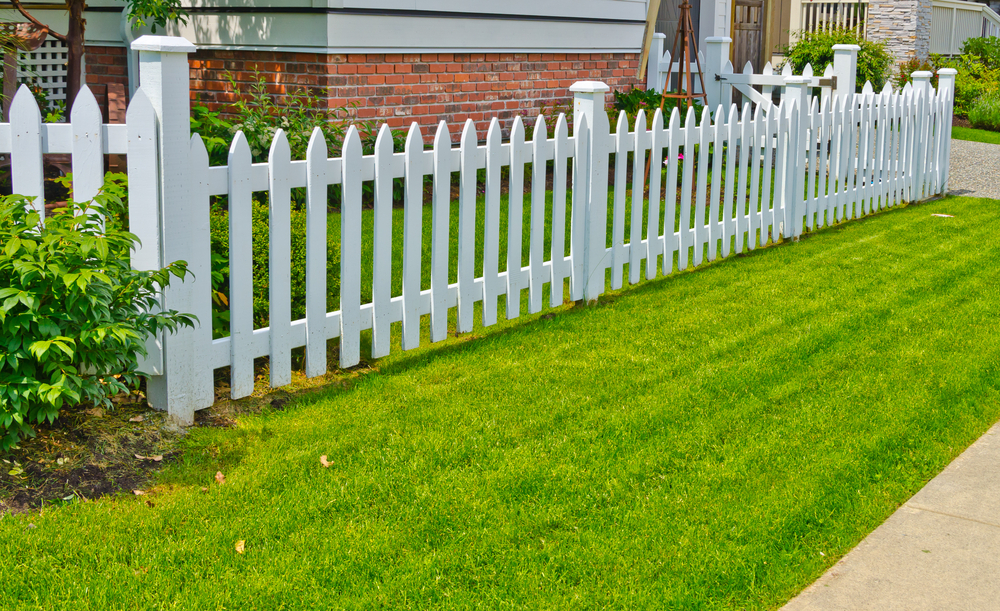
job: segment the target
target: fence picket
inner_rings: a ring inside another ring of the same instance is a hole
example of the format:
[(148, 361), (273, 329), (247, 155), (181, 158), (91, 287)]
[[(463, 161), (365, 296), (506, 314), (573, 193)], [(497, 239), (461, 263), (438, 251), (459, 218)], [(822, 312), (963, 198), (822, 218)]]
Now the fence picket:
[(484, 255), (483, 260), (483, 298), (482, 321), (483, 326), (490, 326), (497, 322), (497, 299), (504, 289), (498, 275), (500, 240), (500, 211), (502, 150), (499, 121), (494, 117), (491, 122), (488, 132), (486, 146), (486, 167), (485, 220), (483, 236)]
[[(680, 117), (678, 108), (674, 107), (671, 112), (668, 129), (668, 160), (666, 182), (667, 187), (664, 205), (664, 225), (663, 258), (662, 269), (665, 276), (674, 272), (674, 253), (679, 250), (679, 237), (675, 231), (679, 158), (679, 149), (681, 144)], [(654, 129), (662, 131), (662, 124), (654, 122)]]
[(424, 143), (419, 126), (414, 121), (411, 125), (406, 141), (404, 152), (404, 223), (402, 295), (403, 299), (402, 350), (410, 350), (419, 347), (420, 339), (422, 233), (423, 183), (427, 168), (423, 150)]
[(44, 222), (44, 182), (42, 136), (42, 119), (36, 100), (27, 86), (22, 84), (12, 100), (9, 111), (11, 135), (11, 170), (12, 192), (30, 198), (35, 198), (32, 205), (39, 213), (41, 221)]
[(340, 277), (340, 368), (355, 366), (360, 360), (361, 307), (360, 302), (361, 265), (362, 193), (363, 182), (362, 161), (363, 151), (359, 133), (356, 127), (352, 125), (345, 136), (342, 153), (342, 181)]
[(739, 185), (736, 202), (735, 219), (735, 253), (742, 253), (744, 249), (744, 237), (748, 230), (749, 223), (746, 211), (747, 207), (747, 193), (749, 174), (749, 165), (753, 126), (750, 103), (744, 104), (740, 125), (739, 156)]
[(550, 247), (550, 268), (551, 272), (550, 289), (550, 307), (556, 307), (563, 302), (564, 292), (564, 280), (572, 275), (571, 262), (566, 260), (565, 251), (566, 225), (565, 221), (567, 198), (566, 186), (568, 160), (573, 156), (573, 144), (568, 135), (568, 128), (565, 114), (559, 113), (553, 135), (554, 161), (551, 234)]
[(791, 171), (788, 166), (790, 130), (793, 124), (789, 110), (790, 101), (783, 100), (775, 110), (777, 125), (777, 137), (775, 151), (775, 171), (772, 206), (770, 214), (771, 238), (773, 242), (777, 243), (780, 235), (784, 234), (786, 230), (784, 225), (788, 180)]
[(548, 131), (544, 117), (540, 114), (536, 121), (532, 142), (532, 154), (534, 162), (532, 166), (531, 197), (531, 211), (529, 253), (530, 276), (529, 297), (529, 312), (533, 314), (541, 311), (543, 304), (543, 285), (551, 280), (551, 273), (547, 278), (545, 274), (544, 253), (547, 172), (548, 161), (553, 158), (553, 144), (548, 138)]
[[(632, 192), (630, 223), (629, 256), (629, 284), (636, 284), (640, 278), (640, 269), (641, 261), (644, 256), (644, 247), (641, 237), (645, 182), (644, 178), (646, 151), (651, 147), (652, 139), (652, 132), (646, 130), (646, 116), (644, 110), (639, 109), (635, 122)], [(652, 170), (652, 160), (650, 166)]]
[(695, 118), (694, 109), (689, 107), (687, 112), (683, 131), (684, 143), (684, 158), (682, 183), (680, 201), (680, 220), (678, 242), (678, 271), (685, 271), (688, 267), (689, 247), (693, 245), (689, 231), (691, 220), (692, 187), (693, 173), (695, 162)]
[(703, 110), (699, 131), (700, 140), (698, 148), (698, 169), (695, 210), (694, 235), (694, 265), (698, 266), (703, 262), (705, 247), (708, 241), (708, 236), (706, 220), (706, 204), (708, 181), (708, 156), (710, 148), (710, 143), (715, 131), (719, 129), (719, 125), (712, 125), (710, 110), (706, 106)]
[[(658, 108), (654, 113), (652, 129), (650, 156), (649, 193), (646, 229), (646, 265), (645, 274), (647, 279), (655, 278), (657, 273), (657, 259), (660, 254), (661, 243), (659, 239), (659, 219), (661, 183), (662, 151), (664, 147), (664, 133), (662, 129), (663, 119), (662, 111)], [(670, 186), (668, 182), (667, 188), (669, 196)]]
[(459, 224), (457, 273), (458, 277), (458, 300), (457, 331), (461, 333), (472, 332), (474, 319), (474, 304), (483, 296), (476, 281), (475, 262), (477, 202), (477, 179), (478, 169), (486, 164), (479, 163), (478, 137), (474, 122), (469, 118), (464, 126), (460, 144), (460, 162), (461, 174), (459, 186)]
[(392, 242), (393, 178), (401, 172), (396, 172), (397, 158), (394, 154), (394, 146), (392, 133), (388, 125), (383, 124), (376, 139), (374, 154), (375, 175), (374, 201), (372, 315), (373, 321), (372, 348), (372, 357), (377, 358), (388, 355), (390, 350), (390, 331), (393, 320), (393, 313), (391, 292)]
[(522, 268), (524, 187), (524, 163), (530, 159), (530, 146), (525, 144), (525, 129), (521, 116), (516, 116), (512, 125), (510, 139), (510, 165), (508, 189), (508, 235), (507, 242), (506, 315), (508, 320), (520, 316), (521, 291), (529, 286), (530, 268)]
[[(759, 208), (765, 205), (761, 201), (760, 194), (761, 168), (764, 163), (763, 154), (763, 142), (765, 137), (766, 123), (766, 116), (761, 106), (757, 106), (754, 110), (752, 122), (752, 145), (747, 145), (747, 154), (749, 155), (752, 149), (752, 159), (750, 183), (750, 193), (748, 205), (748, 232), (746, 244), (749, 250), (754, 250), (757, 246), (758, 235), (761, 225), (761, 215)], [(770, 181), (769, 174), (765, 174), (766, 182)], [(745, 115), (743, 120), (748, 122), (749, 118)]]
[[(722, 168), (728, 131), (731, 126), (725, 123), (725, 114), (723, 105), (718, 105), (715, 115), (714, 141), (712, 145), (712, 166), (711, 187), (709, 191), (709, 214), (707, 230), (708, 236), (708, 261), (714, 261), (719, 248), (719, 243), (723, 240), (724, 226), (724, 221), (720, 222), (720, 203), (723, 179), (728, 173), (728, 168), (731, 164), (727, 157), (726, 161), (726, 169)], [(699, 216), (699, 221), (696, 225), (696, 236), (698, 233), (698, 228), (705, 219)], [(695, 264), (698, 265), (697, 247), (696, 249)]]
[(442, 120), (438, 126), (433, 145), (433, 177), (431, 255), (431, 284), (430, 333), (432, 342), (439, 342), (447, 338), (448, 298), (449, 279), (448, 275), (451, 173), (453, 165), (450, 132), (446, 122)]
[(73, 178), (73, 192), (72, 196), (75, 201), (88, 201), (97, 195), (103, 185), (104, 169), (104, 148), (102, 140), (102, 114), (100, 108), (89, 87), (83, 85), (74, 100), (70, 118), (72, 129), (72, 149), (71, 158)]
[(291, 231), (290, 222), (291, 182), (290, 178), (291, 154), (287, 139), (283, 130), (279, 129), (274, 135), (269, 154), (269, 259), (269, 280), (270, 382), (272, 387), (281, 387), (291, 382), (291, 285), (290, 281), (291, 267)]
[(234, 400), (252, 394), (254, 381), (253, 360), (253, 330), (252, 223), (251, 151), (245, 136), (241, 130), (236, 135), (230, 148), (227, 165), (229, 177), (228, 198), (229, 213), (230, 323), (231, 375), (231, 396)]
[(615, 172), (612, 217), (611, 252), (611, 289), (616, 290), (621, 288), (623, 284), (624, 267), (626, 260), (626, 249), (624, 238), (628, 156), (629, 151), (635, 148), (635, 143), (639, 129), (637, 120), (636, 127), (636, 134), (630, 139), (627, 115), (624, 110), (620, 112), (618, 120), (615, 143)]
[(764, 122), (765, 128), (763, 133), (764, 145), (764, 166), (762, 172), (762, 190), (760, 208), (760, 228), (759, 244), (762, 248), (768, 244), (768, 232), (774, 224), (774, 214), (771, 208), (772, 201), (774, 201), (773, 186), (777, 185), (777, 181), (772, 179), (772, 170), (777, 152), (775, 147), (775, 143), (778, 132), (778, 117), (782, 116), (779, 106), (772, 106), (764, 112)]
[(315, 377), (325, 374), (327, 369), (327, 195), (329, 181), (327, 167), (327, 144), (321, 128), (315, 127), (308, 143), (306, 158), (307, 169), (306, 254), (306, 328), (305, 369), (307, 377)]
[(586, 283), (586, 241), (588, 237), (586, 231), (587, 205), (590, 195), (590, 166), (591, 134), (586, 115), (582, 114), (578, 118), (574, 118), (574, 144), (573, 173), (571, 201), (571, 228), (570, 243), (571, 261), (570, 292), (572, 301), (583, 300)]
[(805, 205), (806, 203), (806, 227), (811, 231), (817, 227), (817, 220), (818, 198), (816, 188), (819, 177), (819, 169), (820, 155), (819, 151), (820, 141), (819, 142), (821, 118), (818, 107), (818, 98), (813, 97), (808, 111), (808, 134), (806, 155), (808, 160), (807, 165), (808, 174), (807, 175)]
[[(713, 224), (718, 224), (718, 234), (722, 239), (722, 256), (727, 258), (730, 254), (732, 239), (735, 235), (734, 202), (736, 191), (737, 144), (740, 130), (738, 109), (736, 105), (732, 103), (726, 125), (726, 149), (725, 153), (726, 159), (725, 194), (722, 209), (722, 216), (721, 221), (714, 213), (711, 220)], [(717, 247), (713, 239), (710, 248), (710, 254), (714, 257)]]

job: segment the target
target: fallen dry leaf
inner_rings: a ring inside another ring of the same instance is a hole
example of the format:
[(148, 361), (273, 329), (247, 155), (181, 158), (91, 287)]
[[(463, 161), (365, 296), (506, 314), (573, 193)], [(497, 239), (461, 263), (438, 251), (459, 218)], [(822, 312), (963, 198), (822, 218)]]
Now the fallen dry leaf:
[(952, 215), (936, 213), (935, 213), (930, 216), (934, 217), (951, 218), (956, 218)]
[(209, 492), (209, 489), (206, 487), (201, 487), (201, 492), (205, 493)]
[(239, 554), (243, 554), (245, 550), (245, 542), (244, 540), (240, 540), (236, 542), (235, 547), (235, 551)]
[(220, 485), (225, 484), (225, 478), (221, 471), (220, 471), (216, 473), (215, 478), (216, 482)]
[(328, 468), (334, 463), (329, 462), (326, 455), (322, 455), (320, 458), (320, 463), (321, 463), (323, 467)]
[(129, 422), (143, 422), (145, 418), (141, 415), (140, 415), (129, 419)]
[(133, 490), (133, 494), (137, 496), (141, 496), (146, 494), (146, 492), (141, 490)]
[(134, 455), (137, 459), (144, 460), (148, 460), (156, 462), (160, 462), (164, 459), (162, 455), (152, 456), (144, 456), (136, 454)]

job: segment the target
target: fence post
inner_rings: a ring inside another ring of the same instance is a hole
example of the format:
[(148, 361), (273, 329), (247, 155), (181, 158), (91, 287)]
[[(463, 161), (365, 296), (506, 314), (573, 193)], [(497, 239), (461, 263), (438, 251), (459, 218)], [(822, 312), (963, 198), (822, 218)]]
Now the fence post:
[(199, 320), (194, 329), (184, 328), (163, 337), (163, 375), (151, 376), (147, 385), (148, 400), (154, 408), (165, 410), (181, 424), (192, 424), (196, 410), (208, 407), (213, 403), (213, 372), (211, 364), (211, 278), (209, 216), (207, 206), (202, 209), (194, 199), (189, 162), (191, 145), (188, 54), (196, 50), (195, 46), (184, 38), (146, 35), (132, 42), (132, 49), (139, 52), (141, 88), (151, 103), (159, 126), (158, 151), (160, 209), (159, 220), (163, 263), (186, 260), (190, 273), (182, 282), (175, 279), (162, 295), (162, 309), (194, 314)]
[(583, 248), (584, 272), (583, 287), (584, 299), (589, 302), (597, 299), (605, 288), (607, 214), (608, 196), (608, 169), (611, 135), (609, 120), (605, 108), (605, 94), (611, 90), (606, 83), (595, 81), (579, 81), (569, 88), (574, 94), (574, 125), (579, 125), (579, 116), (585, 115), (590, 129), (590, 146), (586, 149), (590, 159), (584, 167), (590, 168), (585, 201), (584, 243)]
[(706, 37), (705, 42), (705, 60), (703, 68), (706, 91), (706, 105), (713, 113), (721, 103), (724, 108), (728, 108), (732, 97), (732, 85), (724, 83), (718, 79), (723, 72), (730, 55), (730, 45), (733, 40), (729, 37)]
[(947, 112), (943, 122), (945, 133), (944, 155), (941, 160), (942, 168), (941, 194), (947, 194), (949, 189), (951, 140), (954, 102), (955, 85), (957, 70), (952, 68), (943, 68), (938, 71), (939, 82), (938, 91), (946, 95)]
[(913, 184), (914, 200), (919, 201), (925, 198), (925, 184), (928, 140), (927, 142), (930, 113), (930, 95), (932, 91), (931, 80), (933, 73), (928, 71), (918, 71), (911, 74), (913, 84), (914, 100), (917, 111), (916, 115), (915, 134), (914, 177)]
[(788, 159), (786, 163), (787, 172), (785, 216), (783, 237), (797, 237), (801, 234), (805, 209), (805, 184), (806, 162), (809, 151), (809, 140), (807, 136), (810, 106), (809, 78), (802, 76), (785, 77), (786, 99), (789, 103), (787, 109), (788, 114), (781, 120), (792, 120), (789, 133)]
[(839, 44), (833, 46), (834, 56), (833, 73), (837, 78), (837, 86), (834, 92), (835, 96), (853, 95), (856, 91), (857, 57), (861, 46), (852, 44)]
[[(661, 90), (660, 80), (661, 68), (660, 63), (665, 52), (664, 47), (666, 35), (662, 33), (654, 33), (647, 65), (646, 86), (647, 90), (652, 89), (661, 92), (666, 89), (665, 85)], [(668, 80), (669, 78), (669, 65), (668, 67)]]

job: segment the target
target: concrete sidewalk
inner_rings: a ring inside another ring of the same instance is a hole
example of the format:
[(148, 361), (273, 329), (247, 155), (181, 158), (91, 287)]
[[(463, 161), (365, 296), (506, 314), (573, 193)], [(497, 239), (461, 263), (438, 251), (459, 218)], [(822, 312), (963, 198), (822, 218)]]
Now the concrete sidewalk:
[(999, 422), (817, 581), (784, 607), (782, 611), (873, 610), (883, 611), (958, 610), (1000, 610), (1000, 426)]

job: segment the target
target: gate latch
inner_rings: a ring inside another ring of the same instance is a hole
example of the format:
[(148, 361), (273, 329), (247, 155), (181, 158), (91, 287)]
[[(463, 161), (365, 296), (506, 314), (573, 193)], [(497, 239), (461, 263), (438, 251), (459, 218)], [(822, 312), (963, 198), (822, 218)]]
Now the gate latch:
[(820, 78), (818, 81), (818, 87), (828, 87), (836, 89), (837, 87), (837, 76), (832, 76), (828, 78)]

